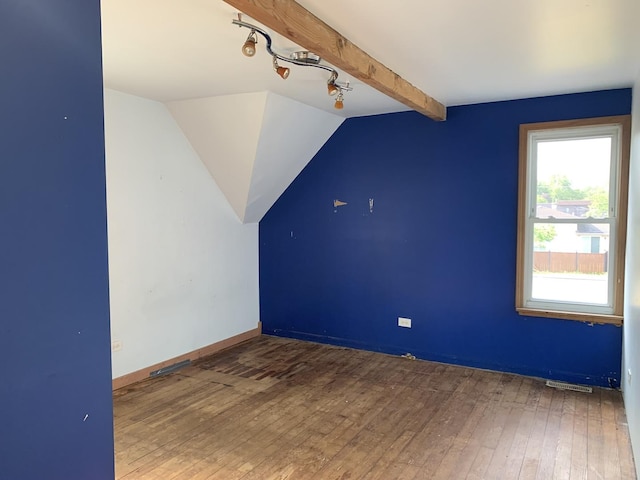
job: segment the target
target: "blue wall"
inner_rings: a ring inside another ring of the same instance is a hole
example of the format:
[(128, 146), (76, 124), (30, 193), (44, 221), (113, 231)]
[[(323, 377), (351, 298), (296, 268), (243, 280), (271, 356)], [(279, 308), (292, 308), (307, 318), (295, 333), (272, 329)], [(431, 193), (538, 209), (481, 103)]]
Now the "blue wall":
[[(596, 385), (619, 384), (622, 328), (561, 320), (519, 316), (514, 309), (515, 294), (518, 143), (518, 124), (631, 113), (631, 89), (625, 89), (448, 108), (448, 120), (439, 124), (413, 112), (349, 119), (343, 124), (260, 222), (260, 285), (261, 319), (265, 333), (399, 354), (409, 352), (420, 358)], [(397, 326), (397, 316), (411, 317), (414, 325), (408, 330)], [(349, 203), (334, 210), (333, 199)], [(369, 210), (369, 197), (374, 199), (373, 214)]]
[(110, 356), (103, 120), (99, 0), (5, 0), (0, 3), (0, 87), (0, 363), (2, 370), (0, 385), (0, 478), (10, 480), (97, 480), (113, 478), (113, 441)]

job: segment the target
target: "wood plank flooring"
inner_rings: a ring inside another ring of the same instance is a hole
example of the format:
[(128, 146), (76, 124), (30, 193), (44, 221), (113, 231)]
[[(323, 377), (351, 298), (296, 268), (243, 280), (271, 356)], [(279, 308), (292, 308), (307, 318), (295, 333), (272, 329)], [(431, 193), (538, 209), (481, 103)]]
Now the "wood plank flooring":
[(166, 376), (146, 381), (114, 392), (116, 478), (124, 480), (155, 479), (161, 480), (374, 479), (385, 480), (462, 479), (636, 479), (621, 393), (598, 388), (591, 394), (554, 390), (538, 379), (420, 361), (263, 335)]

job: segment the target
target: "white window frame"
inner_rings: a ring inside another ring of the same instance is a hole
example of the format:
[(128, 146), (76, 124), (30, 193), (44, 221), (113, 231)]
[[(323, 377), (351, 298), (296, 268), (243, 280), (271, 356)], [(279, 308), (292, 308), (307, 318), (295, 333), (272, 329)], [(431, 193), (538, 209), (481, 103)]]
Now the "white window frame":
[[(567, 121), (520, 125), (520, 157), (518, 211), (516, 301), (516, 309), (521, 315), (538, 316), (594, 322), (622, 324), (624, 278), (624, 258), (626, 233), (630, 132), (630, 115)], [(533, 258), (533, 229), (536, 223), (555, 224), (609, 224), (608, 289), (608, 305), (558, 301), (547, 301), (532, 298)], [(609, 217), (602, 219), (585, 218), (573, 219), (536, 218), (537, 192), (537, 145), (541, 141), (612, 137), (609, 196)]]

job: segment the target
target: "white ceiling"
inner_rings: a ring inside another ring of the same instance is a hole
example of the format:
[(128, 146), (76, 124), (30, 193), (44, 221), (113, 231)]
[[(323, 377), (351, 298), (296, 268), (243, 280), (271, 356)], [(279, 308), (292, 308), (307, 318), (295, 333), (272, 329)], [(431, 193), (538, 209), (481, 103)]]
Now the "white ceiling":
[[(372, 56), (446, 106), (631, 86), (640, 71), (640, 0), (462, 0), (299, 0), (301, 4)], [(326, 92), (327, 72), (312, 68), (291, 66), (291, 75), (285, 82), (271, 70), (271, 61), (260, 43), (256, 57), (246, 58), (239, 51), (249, 31), (230, 24), (237, 11), (220, 0), (102, 0), (104, 74), (106, 87), (163, 102), (262, 91), (270, 91), (320, 109), (347, 117), (407, 110), (404, 106), (356, 80), (351, 82), (355, 90), (346, 94), (344, 111), (336, 111)], [(300, 48), (274, 33), (274, 50), (286, 55)]]

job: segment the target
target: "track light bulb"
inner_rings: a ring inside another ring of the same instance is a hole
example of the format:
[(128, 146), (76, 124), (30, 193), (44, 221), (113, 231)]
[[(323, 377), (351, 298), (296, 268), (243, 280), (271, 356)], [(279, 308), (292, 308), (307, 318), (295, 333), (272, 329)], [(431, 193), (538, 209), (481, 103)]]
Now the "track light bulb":
[(250, 38), (248, 39), (247, 39), (242, 48), (242, 52), (245, 56), (249, 57), (253, 57), (255, 55), (256, 51), (256, 41)]
[(277, 60), (277, 59), (274, 55), (273, 60), (273, 67), (277, 74), (283, 79), (287, 79), (290, 73), (290, 69), (285, 67), (279, 66)]
[(340, 92), (337, 97), (334, 106), (334, 108), (340, 110), (344, 108), (343, 100), (343, 96), (342, 92)]
[(250, 57), (254, 56), (256, 52), (257, 37), (255, 30), (251, 30), (242, 48), (242, 52), (245, 56)]
[(333, 96), (337, 94), (338, 93), (340, 89), (333, 83), (328, 83), (327, 87), (328, 93), (331, 96)]
[(289, 75), (290, 71), (290, 69), (288, 68), (279, 66), (279, 67), (276, 68), (276, 73), (283, 79), (287, 79)]

